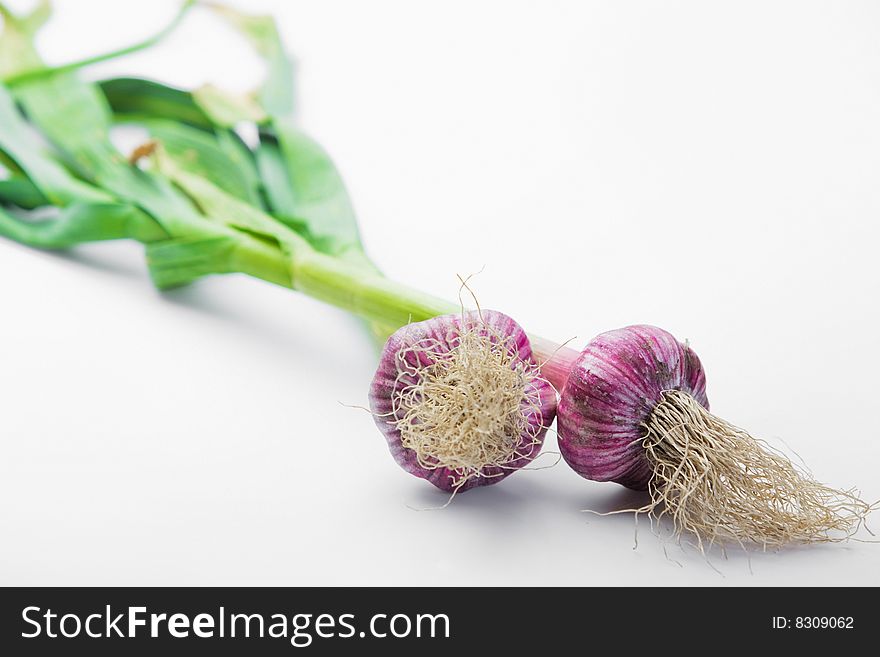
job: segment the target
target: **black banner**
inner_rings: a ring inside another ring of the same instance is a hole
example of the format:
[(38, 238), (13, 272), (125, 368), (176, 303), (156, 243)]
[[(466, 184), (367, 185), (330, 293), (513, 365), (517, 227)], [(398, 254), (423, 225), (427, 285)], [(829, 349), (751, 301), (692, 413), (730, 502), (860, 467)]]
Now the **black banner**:
[(8, 588), (0, 591), (0, 653), (8, 655), (38, 655), (69, 654), (71, 649), (91, 655), (213, 655), (356, 654), (369, 649), (388, 655), (471, 654), (479, 650), (508, 651), (588, 652), (602, 647), (606, 650), (662, 649), (680, 652), (742, 647), (751, 650), (828, 646), (838, 652), (876, 642), (880, 636), (877, 607), (867, 599), (876, 589), (640, 588), (264, 588)]

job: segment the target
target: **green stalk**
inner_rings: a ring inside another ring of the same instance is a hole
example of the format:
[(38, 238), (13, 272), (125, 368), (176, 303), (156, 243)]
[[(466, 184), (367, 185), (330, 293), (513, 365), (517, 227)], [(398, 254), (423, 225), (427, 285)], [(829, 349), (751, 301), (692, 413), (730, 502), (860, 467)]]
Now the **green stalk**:
[[(322, 252), (291, 228), (259, 209), (231, 195), (208, 180), (184, 170), (173, 160), (159, 155), (155, 161), (158, 172), (177, 186), (208, 217), (240, 232), (229, 256), (215, 261), (224, 268), (216, 271), (238, 271), (293, 289), (394, 330), (412, 321), (419, 321), (458, 310), (458, 306), (386, 279), (363, 256), (356, 258)], [(150, 265), (161, 264), (164, 271), (173, 277), (178, 261), (189, 267), (191, 260), (189, 253), (184, 253), (184, 258), (178, 259), (177, 255), (154, 257)], [(153, 257), (163, 246), (159, 244), (152, 248)]]
[(310, 250), (297, 250), (290, 267), (291, 279), (282, 281), (278, 274), (286, 264), (284, 254), (276, 249), (258, 251), (239, 249), (235, 261), (242, 272), (271, 282), (278, 283), (363, 318), (390, 327), (398, 328), (410, 322), (421, 321), (435, 316), (460, 311), (460, 306), (391, 280), (354, 264)]
[[(396, 282), (358, 266), (307, 248), (295, 250), (293, 264), (287, 263), (285, 255), (279, 249), (257, 250), (240, 248), (234, 260), (237, 271), (293, 289), (367, 320), (394, 329), (441, 315), (461, 312), (461, 306)], [(529, 334), (533, 356), (541, 368), (543, 376), (560, 391), (564, 388), (570, 369), (581, 352), (536, 335)], [(291, 273), (286, 280), (279, 272)]]
[(419, 322), (439, 315), (460, 312), (460, 306), (373, 273), (366, 272), (361, 268), (356, 268), (343, 261), (316, 253), (303, 259), (293, 265), (293, 287), (300, 292), (369, 320), (396, 327), (400, 327), (412, 322)]

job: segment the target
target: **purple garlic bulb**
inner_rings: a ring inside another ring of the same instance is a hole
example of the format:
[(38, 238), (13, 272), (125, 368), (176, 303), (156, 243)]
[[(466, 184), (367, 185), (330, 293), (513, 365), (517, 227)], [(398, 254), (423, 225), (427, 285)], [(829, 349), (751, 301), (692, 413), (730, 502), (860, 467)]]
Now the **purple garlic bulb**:
[(696, 544), (702, 551), (716, 544), (754, 545), (763, 550), (793, 543), (814, 543), (846, 540), (861, 528), (867, 515), (876, 507), (862, 500), (854, 490), (840, 490), (822, 484), (780, 452), (709, 411), (702, 365), (692, 349), (657, 327), (643, 325), (602, 333), (573, 361), (558, 406), (559, 449), (568, 464), (583, 477), (599, 481), (613, 481), (631, 488), (649, 491), (650, 502), (634, 512), (671, 519), (673, 535), (687, 534), (696, 537)]
[(541, 375), (525, 331), (512, 318), (495, 311), (485, 310), (441, 316), (402, 327), (386, 341), (370, 391), (370, 406), (377, 425), (385, 436), (394, 459), (409, 473), (427, 480), (444, 491), (459, 492), (478, 486), (495, 483), (531, 462), (539, 454), (546, 431), (556, 412), (556, 391)]
[(633, 489), (645, 490), (654, 473), (643, 445), (646, 433), (645, 426), (666, 391), (677, 390), (686, 393), (708, 411), (705, 375), (698, 356), (686, 345), (664, 330), (649, 325), (636, 325), (603, 333), (592, 340), (574, 363), (561, 397), (558, 412), (559, 446), (564, 459), (577, 472), (586, 478), (598, 481), (613, 481)]

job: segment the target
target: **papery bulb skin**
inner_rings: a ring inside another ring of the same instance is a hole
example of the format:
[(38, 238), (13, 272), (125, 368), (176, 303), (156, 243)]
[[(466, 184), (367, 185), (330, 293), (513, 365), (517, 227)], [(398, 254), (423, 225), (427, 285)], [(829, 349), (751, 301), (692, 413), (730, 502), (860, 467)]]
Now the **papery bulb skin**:
[(560, 398), (558, 413), (559, 448), (566, 462), (583, 477), (597, 481), (612, 481), (637, 490), (646, 490), (653, 471), (642, 444), (646, 434), (645, 425), (664, 391), (679, 390), (689, 394), (708, 411), (705, 376), (701, 363), (694, 351), (663, 329), (648, 325), (636, 325), (602, 333), (590, 342), (574, 363)]
[[(370, 407), (377, 425), (384, 435), (394, 458), (405, 471), (428, 481), (444, 491), (459, 492), (500, 481), (533, 460), (540, 451), (546, 432), (556, 413), (556, 390), (540, 376), (526, 332), (511, 318), (497, 311), (483, 310), (441, 316), (402, 327), (387, 340), (370, 390)], [(428, 428), (437, 416), (436, 435)], [(460, 443), (465, 454), (460, 458), (456, 450)]]

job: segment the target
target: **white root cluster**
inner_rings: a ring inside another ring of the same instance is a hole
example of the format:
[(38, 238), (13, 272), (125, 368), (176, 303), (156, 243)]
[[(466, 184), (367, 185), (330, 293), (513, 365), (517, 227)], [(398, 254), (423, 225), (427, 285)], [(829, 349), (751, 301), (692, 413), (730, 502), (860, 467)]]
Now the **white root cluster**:
[(454, 475), (453, 485), (458, 487), (473, 477), (494, 476), (517, 460), (533, 456), (540, 447), (540, 438), (543, 430), (539, 381), (543, 381), (538, 366), (521, 357), (511, 338), (476, 320), (444, 341), (428, 338), (403, 348), (396, 354), (399, 372), (392, 401), (392, 416), (400, 433), (402, 445), (415, 452), (420, 466), (426, 469), (448, 468)]
[(818, 482), (764, 442), (708, 412), (691, 396), (681, 391), (665, 391), (645, 425), (647, 432), (643, 445), (655, 472), (649, 486), (652, 501), (636, 513), (646, 512), (655, 520), (667, 515), (672, 519), (676, 537), (686, 532), (694, 536), (701, 550), (731, 542), (765, 548), (776, 548), (787, 544), (843, 541), (851, 537), (863, 524), (866, 516), (874, 507), (860, 499), (856, 492), (833, 489)]

